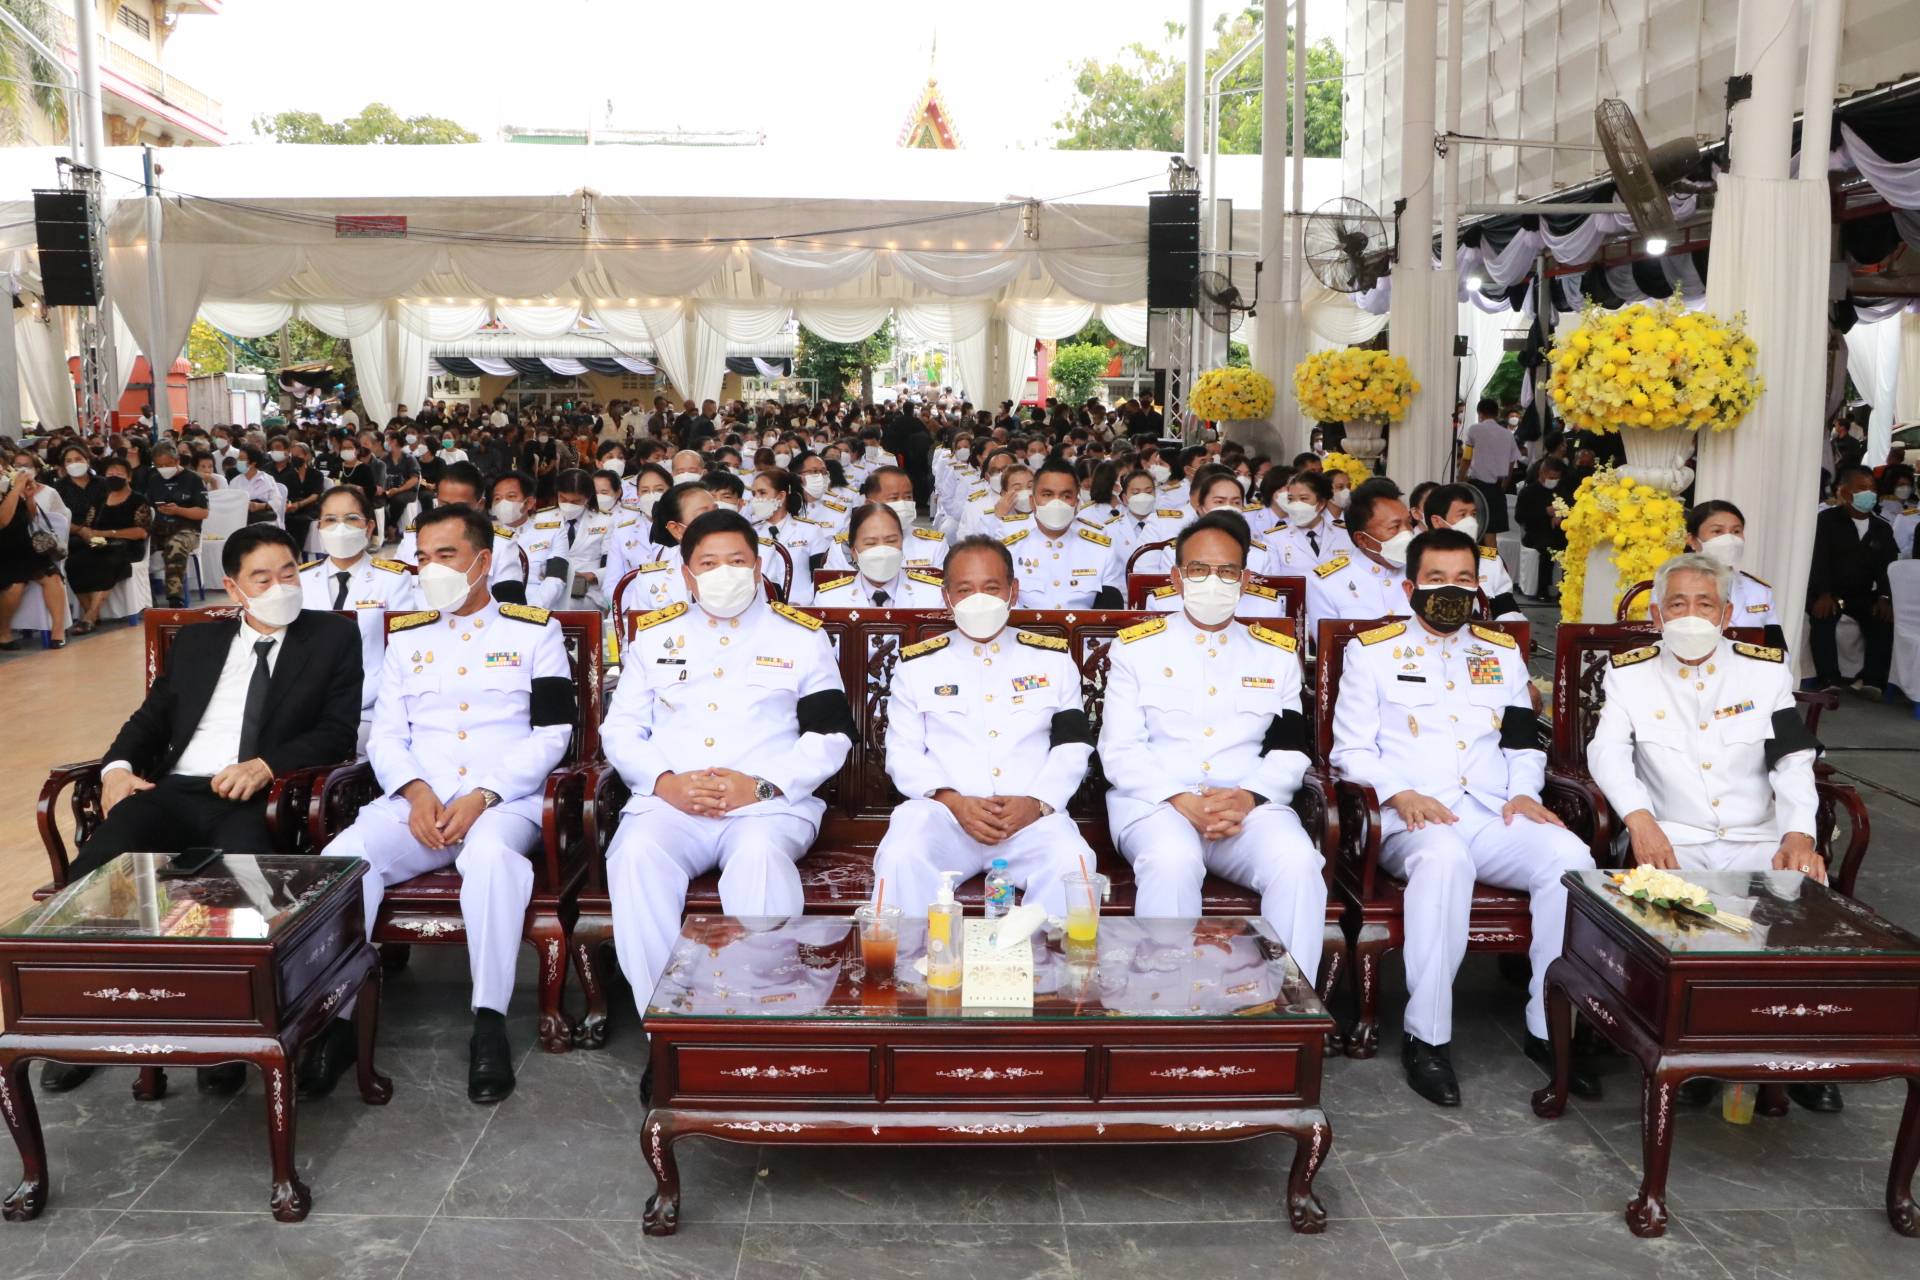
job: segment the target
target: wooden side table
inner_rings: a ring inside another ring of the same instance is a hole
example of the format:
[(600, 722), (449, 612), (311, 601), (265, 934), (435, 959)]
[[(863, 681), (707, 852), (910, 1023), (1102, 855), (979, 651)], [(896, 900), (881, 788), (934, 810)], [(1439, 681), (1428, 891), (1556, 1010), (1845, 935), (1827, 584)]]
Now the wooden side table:
[(1888, 1220), (1904, 1236), (1920, 1234), (1911, 1183), (1920, 1155), (1920, 940), (1851, 899), (1794, 872), (1689, 872), (1686, 879), (1708, 890), (1717, 907), (1754, 919), (1757, 927), (1747, 936), (1628, 899), (1611, 890), (1607, 872), (1583, 870), (1563, 877), (1570, 890), (1565, 949), (1545, 975), (1547, 1014), (1557, 1063), (1553, 1083), (1532, 1096), (1535, 1113), (1550, 1120), (1563, 1114), (1567, 1099), (1572, 1014), (1576, 1012), (1643, 1067), (1643, 1181), (1625, 1216), (1637, 1236), (1658, 1237), (1666, 1230), (1665, 1190), (1672, 1147), (1675, 1093), (1692, 1076), (1767, 1083), (1906, 1079), (1909, 1090), (1885, 1190)]
[(292, 1066), (304, 1041), (327, 1026), (351, 997), (358, 1044), (357, 1082), (364, 1102), (380, 1106), (391, 1098), (391, 1083), (372, 1066), (382, 973), (376, 952), (365, 940), (360, 859), (230, 854), (193, 876), (173, 873), (171, 855), (130, 852), (0, 927), (0, 989), (14, 1022), (0, 1038), (0, 1111), (21, 1153), (24, 1179), (3, 1203), (6, 1220), (37, 1218), (48, 1201), (45, 1144), (28, 1077), (35, 1058), (78, 1065), (143, 1065), (142, 1098), (164, 1093), (162, 1066), (210, 1066), (242, 1060), (262, 1072), (272, 1174), (269, 1204), (277, 1221), (298, 1223), (309, 1211), (312, 1195), (296, 1174), (294, 1152), (296, 1105)]

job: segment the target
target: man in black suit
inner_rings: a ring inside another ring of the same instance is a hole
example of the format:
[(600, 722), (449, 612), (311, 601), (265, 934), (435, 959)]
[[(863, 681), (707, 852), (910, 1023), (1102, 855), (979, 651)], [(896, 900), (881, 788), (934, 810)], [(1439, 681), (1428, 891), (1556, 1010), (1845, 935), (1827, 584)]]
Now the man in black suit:
[[(361, 702), (362, 662), (359, 632), (353, 621), (322, 611), (303, 611), (294, 544), (286, 532), (273, 525), (248, 525), (230, 535), (223, 551), (224, 586), (233, 602), (245, 608), (244, 618), (187, 626), (175, 636), (167, 666), (106, 753), (101, 779), (102, 823), (81, 848), (70, 870), (75, 879), (129, 851), (176, 852), (199, 845), (245, 853), (270, 851), (265, 799), (272, 778), (294, 770), (350, 760), (354, 754)], [(48, 1063), (41, 1082), (54, 1092), (72, 1088), (92, 1070)], [(203, 1069), (202, 1088), (232, 1090), (244, 1080), (243, 1067)]]
[(1859, 677), (1862, 692), (1879, 698), (1889, 677), (1894, 631), (1889, 568), (1899, 553), (1890, 524), (1876, 512), (1878, 500), (1871, 471), (1860, 465), (1841, 466), (1835, 489), (1837, 505), (1822, 510), (1817, 517), (1807, 593), (1810, 647), (1817, 678), (1824, 689), (1846, 687), (1838, 665), (1837, 626), (1842, 615), (1853, 618), (1864, 636), (1865, 654)]

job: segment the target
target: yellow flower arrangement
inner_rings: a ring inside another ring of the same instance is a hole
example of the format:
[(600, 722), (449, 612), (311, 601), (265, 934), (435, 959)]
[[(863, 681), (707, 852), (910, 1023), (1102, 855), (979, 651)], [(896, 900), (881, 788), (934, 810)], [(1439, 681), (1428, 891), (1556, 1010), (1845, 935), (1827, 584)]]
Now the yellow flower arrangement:
[(1214, 422), (1265, 418), (1271, 411), (1274, 403), (1274, 388), (1270, 378), (1250, 368), (1229, 367), (1207, 370), (1196, 380), (1189, 398), (1189, 408), (1202, 418)]
[[(1617, 607), (1621, 595), (1638, 582), (1650, 580), (1658, 566), (1685, 548), (1685, 508), (1678, 498), (1663, 490), (1642, 484), (1609, 468), (1602, 468), (1581, 482), (1570, 511), (1558, 500), (1554, 506), (1562, 515), (1567, 548), (1554, 554), (1565, 572), (1561, 587), (1561, 620), (1580, 621), (1588, 556), (1601, 542), (1612, 542), (1611, 559), (1619, 573), (1613, 604)], [(1644, 596), (1635, 608), (1635, 616), (1645, 618), (1647, 601)]]
[(1356, 457), (1342, 452), (1329, 452), (1322, 460), (1323, 469), (1328, 472), (1340, 471), (1348, 475), (1352, 485), (1356, 486), (1371, 478), (1373, 473), (1368, 464)]
[(1318, 421), (1369, 419), (1392, 423), (1403, 418), (1410, 407), (1412, 397), (1421, 389), (1404, 357), (1384, 351), (1349, 347), (1315, 352), (1297, 366), (1294, 372), (1295, 397), (1304, 415)]
[(1757, 373), (1757, 350), (1739, 314), (1729, 323), (1707, 313), (1688, 311), (1677, 297), (1654, 303), (1639, 303), (1611, 313), (1589, 303), (1579, 323), (1549, 351), (1551, 396), (1562, 417), (1574, 428), (1615, 433), (1623, 426), (1722, 431), (1736, 427), (1766, 386)]

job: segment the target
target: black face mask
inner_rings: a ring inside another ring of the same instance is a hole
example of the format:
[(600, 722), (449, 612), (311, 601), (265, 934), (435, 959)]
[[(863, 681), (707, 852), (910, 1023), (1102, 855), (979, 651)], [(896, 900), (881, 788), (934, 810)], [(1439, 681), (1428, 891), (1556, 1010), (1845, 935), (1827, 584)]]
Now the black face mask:
[(110, 493), (116, 493), (128, 488), (128, 482), (124, 477), (116, 476), (108, 476), (103, 479), (102, 483), (105, 490)]
[(1456, 631), (1468, 621), (1477, 594), (1470, 588), (1454, 585), (1436, 587), (1420, 587), (1413, 590), (1411, 602), (1414, 611), (1432, 630), (1444, 634)]

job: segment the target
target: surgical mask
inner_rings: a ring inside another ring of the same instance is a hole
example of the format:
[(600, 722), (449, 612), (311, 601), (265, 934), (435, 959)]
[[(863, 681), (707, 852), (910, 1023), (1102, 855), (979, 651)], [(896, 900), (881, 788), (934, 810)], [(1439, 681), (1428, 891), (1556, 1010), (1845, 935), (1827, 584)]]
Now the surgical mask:
[(409, 445), (414, 445), (417, 441), (417, 435), (414, 433), (405, 433), (403, 438), (405, 443)]
[(1171, 469), (1167, 465), (1156, 463), (1147, 468), (1149, 474), (1154, 480), (1156, 484), (1164, 484), (1171, 478)]
[(424, 603), (431, 609), (443, 611), (452, 609), (464, 603), (472, 591), (473, 584), (467, 574), (446, 564), (432, 562), (420, 566), (417, 578), (417, 584)]
[(510, 525), (517, 523), (522, 518), (524, 509), (523, 503), (516, 500), (502, 499), (494, 503), (491, 508), (491, 514), (498, 523)]
[(915, 502), (909, 498), (890, 502), (886, 504), (899, 518), (904, 528), (911, 528), (917, 516), (917, 510)]
[(1662, 624), (1662, 639), (1676, 658), (1691, 659), (1703, 657), (1710, 653), (1720, 640), (1722, 632), (1720, 627), (1708, 619), (1692, 615), (1665, 619)]
[(828, 487), (829, 477), (826, 473), (811, 473), (803, 476), (803, 487), (809, 498), (818, 499), (824, 495)]
[(878, 446), (869, 446), (865, 451), (865, 457), (868, 462), (877, 464), (882, 461), (884, 455), (882, 449)]
[(778, 498), (756, 498), (751, 501), (748, 514), (751, 521), (755, 523), (763, 523), (771, 519), (774, 514), (783, 509), (784, 503)]
[(1507, 425), (1511, 427), (1517, 427), (1520, 421), (1519, 415), (1509, 415), (1506, 420)]
[(675, 484), (693, 483), (698, 481), (703, 477), (701, 472), (675, 471), (672, 478)]
[(269, 587), (258, 595), (249, 597), (241, 593), (246, 611), (263, 626), (277, 630), (286, 627), (299, 616), (303, 607), (303, 593), (298, 585), (281, 583)]
[(1251, 486), (1251, 478), (1248, 476), (1236, 476), (1236, 480), (1241, 490), (1243, 498), (1249, 493)]
[(1003, 492), (1005, 483), (1005, 475), (1004, 471), (988, 478), (987, 482), (990, 492), (997, 494)]
[(456, 442), (453, 438), (443, 438), (440, 443), (443, 449), (447, 451), (454, 451)]
[(343, 449), (340, 453), (340, 457), (343, 463), (352, 464), (357, 460), (358, 454), (356, 449)]
[(1343, 489), (1334, 491), (1331, 501), (1333, 507), (1343, 511), (1348, 508), (1351, 498), (1351, 491)]
[(564, 520), (570, 521), (577, 520), (586, 513), (588, 507), (583, 503), (575, 503), (561, 502), (558, 506), (559, 513)]
[(1011, 608), (1009, 601), (984, 593), (975, 593), (957, 602), (952, 608), (956, 626), (971, 639), (978, 641), (988, 641), (1005, 627)]
[(1379, 545), (1379, 555), (1387, 563), (1396, 568), (1405, 568), (1408, 549), (1415, 536), (1413, 530), (1403, 530)]
[(643, 515), (651, 517), (660, 500), (661, 494), (655, 490), (638, 494), (636, 501), (636, 508)]
[(1317, 504), (1309, 502), (1288, 501), (1284, 504), (1287, 520), (1292, 527), (1305, 529), (1318, 519), (1321, 510)]
[(902, 548), (878, 543), (859, 552), (856, 559), (859, 570), (869, 581), (879, 583), (891, 582), (899, 571), (904, 558)]
[(1037, 470), (1045, 461), (1047, 455), (1042, 453), (1030, 453), (1027, 460), (1030, 468)]
[(1216, 574), (1198, 582), (1188, 580), (1183, 583), (1183, 606), (1194, 622), (1206, 627), (1217, 626), (1231, 619), (1236, 609), (1241, 595), (1240, 584), (1223, 582)]
[(285, 451), (279, 450), (270, 450), (267, 455), (270, 461), (277, 465), (285, 462), (287, 456)]
[(1869, 513), (1873, 511), (1878, 503), (1877, 495), (1872, 491), (1863, 489), (1854, 493), (1851, 500), (1851, 504), (1854, 511), (1862, 513)]
[(1896, 500), (1903, 502), (1907, 501), (1912, 495), (1912, 486), (1904, 484), (1894, 486), (1893, 495)]
[(163, 480), (170, 480), (176, 476), (179, 472), (180, 468), (176, 466), (162, 466), (154, 468), (156, 472)]
[(363, 528), (348, 524), (323, 525), (319, 531), (319, 538), (324, 549), (330, 556), (343, 560), (349, 560), (359, 555), (365, 548), (368, 542), (368, 532)]
[(1033, 507), (1032, 495), (1030, 490), (1022, 490), (1015, 495), (1014, 504), (1015, 511), (1021, 513), (1028, 513), (1032, 511)]
[(90, 472), (90, 466), (83, 462), (67, 463), (64, 469), (69, 476), (76, 479), (83, 478)]
[(716, 497), (715, 503), (716, 507), (735, 512), (741, 511), (743, 503), (727, 495), (726, 497)]
[(1455, 531), (1477, 541), (1480, 532), (1477, 517), (1473, 516), (1467, 516), (1453, 523), (1450, 527)]
[(1703, 553), (1724, 564), (1730, 569), (1738, 570), (1743, 558), (1745, 542), (1741, 535), (1728, 533), (1719, 535), (1701, 542), (1701, 549)]
[(776, 467), (784, 469), (789, 465), (792, 455), (788, 452), (774, 452), (773, 460)]
[(721, 565), (694, 576), (695, 594), (700, 607), (711, 616), (725, 619), (735, 617), (744, 612), (754, 599), (756, 584), (754, 568), (746, 566)]
[(609, 513), (618, 505), (619, 498), (617, 494), (607, 493), (605, 494), (596, 494), (595, 505), (598, 511), (602, 513)]
[(1136, 493), (1128, 496), (1125, 504), (1128, 511), (1137, 518), (1143, 519), (1150, 515), (1156, 508), (1156, 495), (1150, 493)]
[(601, 462), (602, 469), (610, 472), (617, 477), (623, 476), (625, 468), (625, 459), (620, 457), (608, 457)]
[(1041, 504), (1036, 512), (1036, 518), (1044, 529), (1057, 531), (1065, 529), (1074, 519), (1077, 509), (1072, 503), (1056, 498)]
[(1456, 631), (1468, 621), (1475, 599), (1475, 592), (1463, 586), (1446, 585), (1435, 587), (1419, 587), (1412, 592), (1411, 603), (1414, 611), (1433, 631), (1445, 633)]
[(963, 446), (953, 451), (953, 460), (957, 463), (966, 463), (969, 459), (971, 453), (970, 448)]
[(425, 458), (429, 456), (430, 451), (426, 445), (416, 445), (412, 451), (417, 458)]

